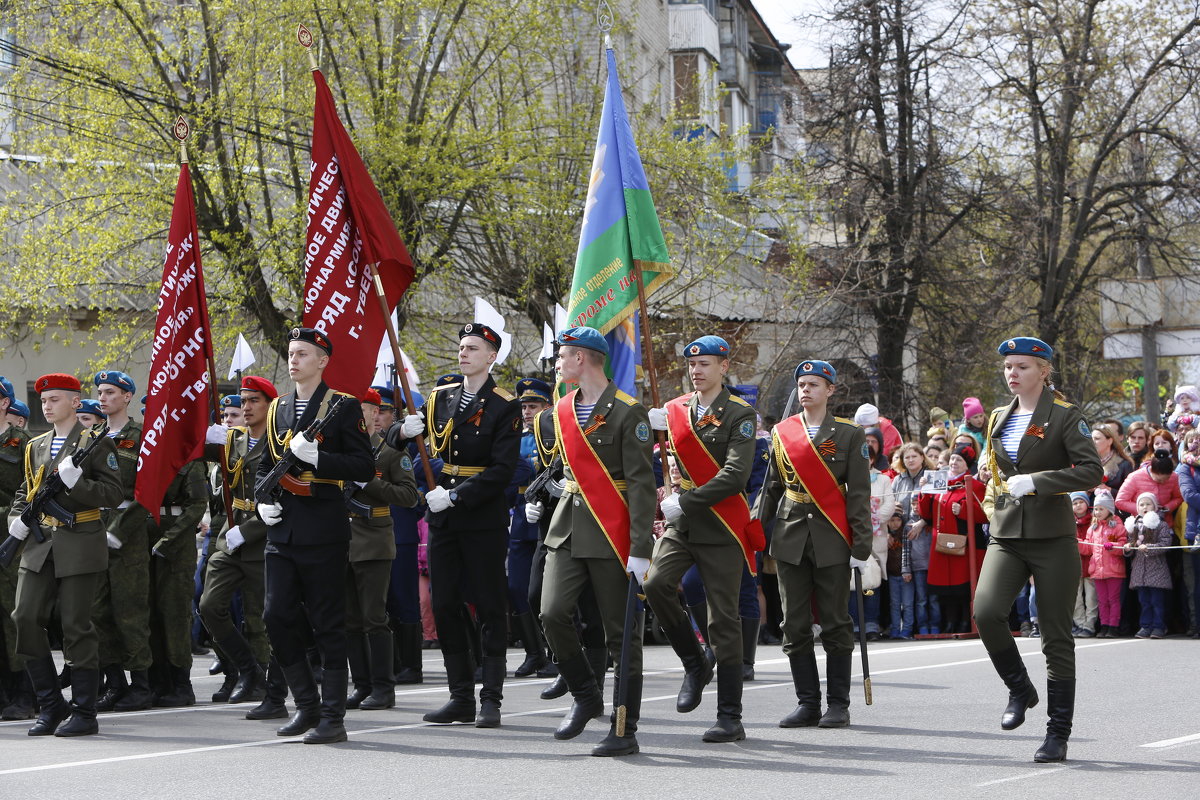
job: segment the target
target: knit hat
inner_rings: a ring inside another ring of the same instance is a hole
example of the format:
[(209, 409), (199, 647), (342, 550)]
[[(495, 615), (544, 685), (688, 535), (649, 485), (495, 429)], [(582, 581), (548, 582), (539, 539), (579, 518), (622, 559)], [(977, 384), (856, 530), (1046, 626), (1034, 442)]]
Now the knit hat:
[(879, 422), (879, 411), (873, 404), (861, 404), (854, 416), (854, 422), (859, 425), (865, 428), (876, 427)]
[(1072, 503), (1077, 500), (1082, 500), (1090, 506), (1089, 498), (1087, 493), (1082, 491), (1070, 492), (1070, 499)]
[(1147, 491), (1139, 494), (1136, 499), (1136, 503), (1140, 503), (1141, 499), (1145, 498), (1149, 498), (1153, 504), (1153, 505), (1156, 510), (1159, 504), (1157, 495), (1153, 492)]
[(1180, 385), (1176, 387), (1173, 398), (1177, 404), (1184, 399), (1188, 400), (1193, 404), (1200, 404), (1200, 393), (1195, 385)]
[(947, 422), (950, 420), (950, 414), (945, 410), (936, 406), (930, 409), (930, 419), (933, 424)]
[(976, 397), (967, 397), (962, 402), (964, 413), (964, 418), (969, 419), (975, 415), (985, 413), (984, 408), (980, 400)]
[(973, 472), (975, 469), (977, 456), (975, 447), (967, 443), (963, 443), (958, 445), (954, 448), (953, 453), (962, 457), (966, 462), (968, 467), (968, 471)]
[(1106, 492), (1096, 494), (1094, 505), (1095, 508), (1105, 508), (1111, 516), (1116, 514), (1116, 506), (1112, 495)]

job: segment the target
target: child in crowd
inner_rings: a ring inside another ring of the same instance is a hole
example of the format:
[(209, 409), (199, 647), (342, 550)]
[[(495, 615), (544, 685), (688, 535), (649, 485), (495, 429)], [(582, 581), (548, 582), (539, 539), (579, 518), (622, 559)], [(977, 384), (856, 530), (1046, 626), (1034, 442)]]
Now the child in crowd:
[(912, 640), (913, 636), (915, 590), (911, 565), (911, 544), (906, 533), (903, 512), (898, 506), (887, 522), (888, 543), (887, 560), (887, 568), (891, 621), (890, 637), (894, 639)]
[(987, 417), (981, 401), (976, 397), (967, 397), (962, 402), (964, 413), (964, 422), (958, 429), (958, 434), (969, 434), (975, 441), (976, 452), (983, 452), (986, 444), (984, 427)]
[(1097, 623), (1097, 600), (1094, 582), (1089, 576), (1089, 564), (1092, 554), (1092, 547), (1087, 541), (1087, 534), (1092, 521), (1091, 509), (1087, 492), (1071, 492), (1072, 507), (1076, 520), (1078, 545), (1081, 558), (1081, 577), (1080, 586), (1077, 592), (1072, 633), (1076, 638), (1090, 638), (1094, 636)]
[(1135, 634), (1137, 638), (1163, 639), (1166, 632), (1166, 595), (1172, 584), (1165, 553), (1157, 548), (1171, 545), (1174, 537), (1172, 529), (1158, 513), (1157, 496), (1152, 492), (1144, 492), (1137, 497), (1138, 516), (1125, 519), (1125, 526), (1128, 536), (1124, 551), (1133, 553), (1129, 587), (1137, 590), (1139, 602), (1142, 608), (1139, 631)]
[(1115, 503), (1108, 493), (1098, 493), (1095, 499), (1092, 522), (1086, 534), (1086, 540), (1091, 550), (1087, 574), (1094, 584), (1099, 608), (1099, 628), (1098, 638), (1115, 638), (1120, 624), (1121, 608), (1121, 586), (1126, 574), (1125, 558), (1122, 553), (1128, 534), (1115, 515)]

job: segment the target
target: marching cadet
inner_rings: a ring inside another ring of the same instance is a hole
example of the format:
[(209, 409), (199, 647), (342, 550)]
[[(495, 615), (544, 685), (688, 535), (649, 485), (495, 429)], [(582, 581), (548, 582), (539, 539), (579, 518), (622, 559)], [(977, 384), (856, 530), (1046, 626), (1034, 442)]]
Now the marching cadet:
[(197, 556), (196, 533), (207, 507), (208, 488), (203, 461), (194, 461), (185, 465), (169, 485), (164, 494), (158, 523), (150, 517), (148, 539), (152, 542), (150, 572), (152, 670), (159, 688), (156, 692), (155, 707), (182, 707), (194, 705), (195, 697), (190, 678), (192, 662), (192, 603)]
[(693, 564), (697, 565), (707, 593), (709, 643), (715, 648), (717, 664), (717, 723), (702, 736), (705, 742), (730, 742), (746, 738), (741, 721), (742, 680), (742, 637), (738, 615), (739, 593), (745, 563), (754, 564), (755, 553), (763, 548), (761, 527), (751, 520), (745, 489), (755, 461), (756, 414), (752, 407), (722, 384), (729, 367), (730, 347), (724, 339), (712, 335), (700, 337), (683, 348), (694, 391), (649, 412), (651, 427), (667, 431), (682, 479), (682, 494), (668, 494), (660, 506), (667, 524), (665, 534), (659, 539), (645, 585), (647, 599), (685, 668), (685, 678), (677, 699), (677, 710), (686, 714), (700, 705), (703, 689), (714, 673), (678, 600), (679, 581)]
[[(268, 410), (267, 447), (258, 464), (257, 475), (264, 478), (289, 450), (299, 460), (292, 468), (276, 503), (258, 503), (257, 511), (268, 527), (264, 562), (266, 586), (264, 618), (272, 647), (295, 698), (297, 712), (277, 734), (287, 736), (308, 732), (303, 742), (317, 745), (347, 740), (344, 721), (348, 682), (345, 607), (346, 593), (345, 572), (351, 535), (344, 490), (346, 481), (369, 481), (374, 475), (374, 460), (360, 404), (354, 397), (331, 390), (321, 378), (333, 351), (332, 344), (320, 330), (298, 326), (289, 333), (288, 368), (296, 389), (274, 400)], [(306, 655), (306, 630), (310, 630), (323, 663), (320, 691)], [(302, 433), (318, 420), (327, 420), (319, 441), (310, 439)], [(329, 411), (335, 398), (339, 401), (334, 414)]]
[[(149, 638), (149, 614), (150, 546), (147, 527), (148, 513), (134, 499), (137, 465), (143, 425), (129, 417), (129, 406), (136, 388), (132, 378), (119, 370), (106, 370), (97, 373), (93, 379), (101, 409), (107, 418), (107, 435), (115, 443), (124, 497), (114, 507), (105, 510), (104, 517), (110, 554), (107, 570), (96, 597), (94, 620), (100, 640), (100, 659), (108, 687), (99, 704), (100, 711), (136, 711), (151, 708), (154, 700), (148, 673), (152, 660)], [(130, 671), (129, 683), (125, 680), (124, 670)]]
[[(9, 516), (9, 534), (26, 542), (21, 559), (13, 618), (16, 626), (18, 655), (23, 658), (41, 711), (28, 735), (82, 736), (97, 733), (96, 708), (99, 681), (97, 632), (92, 623), (93, 601), (109, 558), (100, 508), (118, 505), (122, 494), (117, 450), (112, 440), (102, 435), (86, 459), (76, 465), (74, 457), (98, 436), (81, 425), (75, 415), (81, 395), (81, 382), (71, 375), (48, 374), (35, 381), (44, 417), (54, 428), (29, 442), (24, 455), (24, 480), (13, 501)], [(53, 516), (42, 511), (41, 524), (44, 541), (38, 542), (20, 515), (55, 471), (65, 487), (54, 499), (58, 506)], [(56, 604), (62, 625), (64, 658), (71, 667), (72, 702), (68, 706), (60, 690), (48, 639), (47, 626)]]
[(523, 428), (520, 449), (522, 471), (528, 475), (525, 480), (518, 479), (517, 495), (513, 507), (508, 546), (508, 579), (509, 601), (526, 654), (526, 660), (514, 670), (514, 677), (527, 677), (535, 674), (539, 677), (555, 677), (558, 671), (547, 659), (540, 624), (534, 617), (529, 601), (530, 581), (535, 552), (540, 536), (540, 527), (537, 520), (529, 521), (525, 513), (526, 501), (524, 491), (528, 483), (539, 471), (537, 446), (533, 429), (533, 421), (537, 414), (552, 407), (552, 394), (549, 384), (535, 378), (523, 378), (516, 383), (516, 394), (521, 406)]
[[(229, 692), (223, 699), (231, 703), (263, 701), (245, 714), (247, 719), (275, 719), (288, 717), (286, 709), (287, 682), (276, 659), (272, 657), (263, 617), (264, 599), (264, 555), (267, 539), (267, 525), (255, 514), (254, 493), (255, 474), (266, 447), (268, 406), (279, 395), (274, 385), (264, 378), (251, 375), (243, 377), (239, 394), (245, 427), (211, 426), (206, 436), (206, 454), (228, 477), (234, 521), (221, 527), (208, 563), (199, 612), (226, 669)], [(245, 636), (232, 619), (231, 605), (236, 593), (241, 592)]]
[[(810, 360), (800, 363), (795, 372), (800, 413), (779, 422), (772, 431), (771, 467), (753, 514), (765, 526), (775, 520), (769, 555), (776, 559), (783, 612), (783, 648), (789, 659), (799, 706), (779, 723), (780, 727), (846, 727), (849, 723), (849, 696), (854, 639), (849, 610), (850, 568), (863, 566), (871, 551), (869, 452), (863, 430), (851, 421), (828, 414), (828, 404), (836, 389), (836, 370), (826, 361)], [(828, 709), (822, 716), (820, 682), (815, 655), (811, 601), (815, 598), (821, 622), (821, 642), (826, 654)]]
[(221, 413), (221, 421), (227, 428), (240, 427), (245, 425), (240, 394), (231, 394), (222, 397), (220, 401)]
[(975, 594), (974, 613), (980, 635), (995, 668), (1011, 693), (1000, 726), (1007, 731), (1022, 725), (1026, 711), (1040, 700), (1011, 635), (1007, 616), (1014, 600), (1031, 576), (1036, 584), (1042, 650), (1047, 664), (1048, 717), (1046, 738), (1033, 757), (1039, 763), (1065, 761), (1073, 719), (1076, 680), (1072, 617), (1081, 572), (1069, 492), (1090, 490), (1099, 484), (1104, 474), (1090, 429), (1079, 408), (1062, 397), (1051, 384), (1053, 349), (1046, 343), (1033, 337), (1016, 337), (999, 345), (1005, 380), (1014, 398), (1010, 403), (992, 411), (986, 430), (990, 474), (983, 505), (990, 521), (990, 539)]
[[(0, 676), (0, 694), (6, 694), (8, 699), (0, 713), (4, 720), (30, 719), (33, 715), (33, 692), (21, 658), (17, 653), (16, 629), (11, 615), (14, 609), (19, 566), (14, 563), (6, 567), (0, 566), (0, 634), (3, 638), (3, 648), (0, 653), (4, 660), (4, 671)], [(23, 427), (7, 422), (0, 438), (0, 506), (6, 519), (14, 497), (24, 478), (23, 469), (25, 451), (29, 438)], [(0, 414), (9, 415), (16, 399), (14, 389), (8, 379), (0, 376)]]
[[(629, 663), (624, 736), (617, 736), (616, 705), (622, 689), (620, 677), (614, 680), (614, 710), (608, 735), (591, 751), (593, 756), (621, 756), (639, 752), (636, 734), (641, 705), (643, 616), (636, 613), (633, 631), (625, 631), (625, 615), (630, 573), (641, 583), (650, 564), (656, 496), (651, 457), (650, 430), (646, 409), (607, 378), (604, 371), (609, 345), (596, 329), (576, 326), (559, 333), (555, 340), (560, 349), (556, 366), (564, 382), (580, 386), (535, 420), (539, 437), (547, 424), (553, 426), (564, 465), (566, 483), (562, 500), (556, 505), (544, 543), (547, 551), (543, 580), (541, 616), (546, 636), (575, 702), (554, 733), (556, 739), (569, 739), (581, 734), (588, 721), (603, 713), (604, 706), (596, 675), (584, 652), (572, 618), (582, 591), (590, 584), (598, 603), (609, 653), (619, 664), (623, 639), (629, 637)], [(534, 503), (526, 512), (536, 517), (543, 511)]]
[(379, 394), (380, 400), (379, 409), (377, 414), (378, 420), (378, 430), (386, 432), (396, 422), (396, 407), (392, 388), (385, 385), (377, 385), (369, 388), (374, 390)]
[(378, 390), (370, 389), (361, 403), (375, 458), (375, 476), (369, 481), (356, 483), (356, 490), (346, 499), (350, 517), (351, 536), (346, 581), (347, 648), (354, 692), (347, 700), (347, 708), (367, 710), (387, 709), (395, 706), (394, 647), (386, 609), (389, 581), (396, 552), (390, 506), (413, 507), (419, 500), (409, 455), (385, 446), (378, 432), (378, 415), (381, 399)]
[[(386, 439), (396, 449), (419, 434), (427, 433), (432, 456), (445, 461), (437, 487), (426, 493), (432, 604), (450, 689), (450, 700), (442, 708), (424, 715), (424, 721), (444, 724), (474, 721), (476, 727), (498, 728), (506, 667), (507, 629), (505, 560), (509, 509), (506, 493), (519, 459), (520, 409), (514, 396), (497, 386), (489, 372), (500, 348), (500, 335), (487, 326), (473, 321), (460, 329), (458, 357), (463, 380), (435, 388), (426, 402), (423, 416), (412, 412), (391, 428)], [(474, 667), (467, 621), (462, 612), (466, 601), (472, 602), (481, 623), (482, 684), (476, 716)]]
[(105, 422), (107, 418), (102, 409), (100, 403), (95, 399), (85, 398), (81, 400), (80, 408), (76, 412), (77, 417), (82, 425), (89, 428)]

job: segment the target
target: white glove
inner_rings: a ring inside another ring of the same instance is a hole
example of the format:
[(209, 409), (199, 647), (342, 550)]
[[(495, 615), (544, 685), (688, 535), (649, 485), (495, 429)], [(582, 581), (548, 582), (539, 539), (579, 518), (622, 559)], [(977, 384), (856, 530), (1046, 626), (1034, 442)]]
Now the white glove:
[(422, 415), (410, 414), (405, 416), (401, 426), (401, 433), (405, 439), (412, 439), (422, 434), (425, 429), (425, 425)]
[(679, 495), (673, 493), (666, 496), (659, 506), (666, 521), (673, 522), (683, 516), (683, 512), (680, 506)]
[(282, 519), (283, 510), (281, 504), (277, 503), (258, 503), (257, 508), (259, 515), (267, 525), (277, 525)]
[(213, 424), (207, 428), (205, 436), (205, 444), (224, 445), (227, 443), (227, 437), (229, 429), (225, 426), (220, 424)]
[(238, 526), (234, 526), (227, 531), (225, 535), (227, 547), (230, 552), (234, 552), (245, 543), (245, 539)]
[(58, 473), (64, 484), (69, 489), (74, 488), (81, 476), (83, 471), (82, 467), (76, 467), (72, 458), (66, 458), (60, 464), (58, 468)]
[(1198, 536), (1190, 547), (1188, 552), (1200, 552), (1200, 536)]
[(1135, 530), (1136, 526), (1136, 521), (1135, 517), (1130, 516), (1125, 519), (1124, 524), (1126, 530), (1128, 534), (1132, 534)]
[(1032, 494), (1036, 491), (1033, 479), (1031, 475), (1023, 474), (1018, 474), (1007, 480), (1007, 484), (1009, 492), (1012, 496), (1017, 497)]
[(668, 430), (667, 413), (665, 408), (651, 408), (648, 412), (650, 425), (653, 430), (664, 431)]
[(544, 505), (541, 501), (536, 503), (527, 503), (525, 507), (525, 515), (527, 522), (532, 523), (538, 522), (544, 513)]
[(314, 440), (309, 440), (305, 435), (297, 435), (290, 439), (289, 448), (300, 460), (317, 467), (319, 454), (318, 443)]
[(160, 558), (166, 559), (166, 555), (160, 551), (159, 547), (157, 545), (152, 548), (152, 556)]
[(367, 482), (354, 481), (354, 485), (360, 489), (364, 489), (366, 487), (367, 483)]
[(864, 570), (868, 567), (869, 561), (865, 559), (858, 559), (852, 556), (851, 556), (849, 560), (850, 567)]
[(118, 550), (122, 548), (123, 544), (115, 535), (108, 531), (106, 534), (107, 545), (109, 549)]
[(643, 583), (650, 567), (650, 559), (633, 556), (632, 555), (627, 558), (626, 571), (633, 574), (639, 584)]
[(1146, 529), (1157, 529), (1161, 521), (1160, 517), (1154, 510), (1143, 515), (1143, 524)]
[(453, 506), (448, 490), (442, 487), (438, 487), (426, 493), (426, 501), (430, 511), (436, 513), (444, 511)]
[(29, 527), (22, 521), (20, 517), (15, 517), (10, 523), (8, 534), (19, 540), (25, 540), (30, 532)]

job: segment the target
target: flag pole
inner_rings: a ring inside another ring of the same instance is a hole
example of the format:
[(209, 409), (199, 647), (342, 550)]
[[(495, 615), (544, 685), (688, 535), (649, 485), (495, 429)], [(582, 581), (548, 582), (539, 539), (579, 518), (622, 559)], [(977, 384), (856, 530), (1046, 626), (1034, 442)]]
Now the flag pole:
[[(234, 525), (233, 505), (225, 454), (225, 446), (221, 445), (222, 455), (219, 462), (222, 483), (222, 495), (224, 510), (230, 527)], [(209, 392), (212, 411), (217, 420), (221, 419), (220, 405), (214, 356), (210, 346), (206, 357), (209, 379)], [(183, 116), (179, 115), (172, 130), (173, 134), (180, 144), (180, 162), (186, 165), (189, 161), (185, 142), (190, 135), (190, 127)], [(211, 320), (208, 320), (208, 327), (211, 335)], [(199, 248), (198, 240), (195, 247)]]

